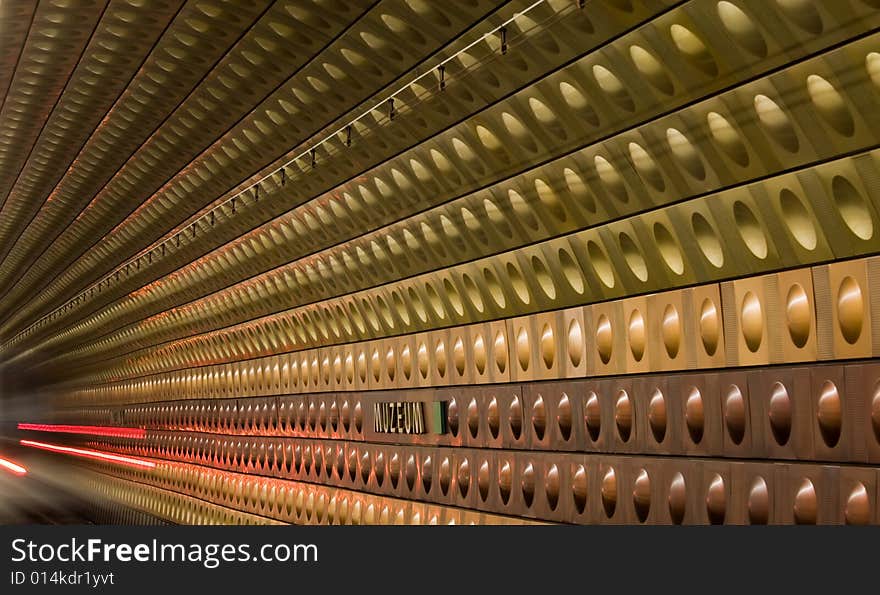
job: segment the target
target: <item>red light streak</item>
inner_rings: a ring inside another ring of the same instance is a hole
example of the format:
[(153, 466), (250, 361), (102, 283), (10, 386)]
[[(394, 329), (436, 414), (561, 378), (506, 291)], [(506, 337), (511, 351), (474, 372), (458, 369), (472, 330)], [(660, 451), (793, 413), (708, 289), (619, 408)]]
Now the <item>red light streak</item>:
[(47, 424), (19, 423), (17, 427), (21, 430), (77, 434), (110, 437), (144, 439), (146, 434), (146, 430), (139, 428), (109, 427), (101, 426), (61, 425)]
[(21, 476), (27, 474), (27, 469), (24, 467), (14, 463), (8, 460), (0, 458), (0, 467), (16, 475)]
[(21, 440), (19, 444), (44, 450), (99, 460), (103, 460), (140, 467), (153, 468), (157, 465), (151, 461), (97, 451), (51, 444), (27, 440)]

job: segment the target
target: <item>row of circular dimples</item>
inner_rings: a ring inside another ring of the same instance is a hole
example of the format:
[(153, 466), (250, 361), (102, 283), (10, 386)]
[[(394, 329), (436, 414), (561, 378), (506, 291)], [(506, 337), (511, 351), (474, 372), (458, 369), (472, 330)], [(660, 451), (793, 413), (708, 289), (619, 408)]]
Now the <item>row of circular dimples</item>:
[[(441, 379), (447, 377), (447, 343), (443, 338), (430, 345), (422, 341), (412, 351), (409, 345), (398, 347), (391, 345), (382, 351), (374, 347), (369, 354), (362, 350), (356, 356), (345, 348), (318, 361), (317, 353), (300, 355), (301, 365), (307, 367), (312, 386), (330, 385), (330, 379), (351, 383), (357, 376), (363, 384), (367, 379), (395, 381), (399, 368), (402, 379), (411, 380), (416, 365), (422, 380), (428, 379), (434, 370)], [(273, 383), (279, 391), (298, 384), (302, 367), (295, 360), (283, 359), (282, 366), (272, 360), (234, 364), (231, 373), (228, 367), (187, 372), (191, 377), (187, 384), (200, 389), (207, 382), (216, 387), (224, 384), (222, 378), (239, 377), (237, 384), (244, 387), (248, 366), (250, 379), (257, 377), (266, 391)], [(836, 285), (833, 297), (839, 332), (848, 344), (856, 344), (866, 328), (867, 296), (858, 279), (847, 275)], [(468, 346), (460, 334), (452, 340), (453, 369), (461, 376), (471, 361), (480, 375), (493, 360), (496, 373), (507, 372), (507, 337), (497, 332), (491, 346), (479, 332)], [(784, 313), (790, 341), (796, 348), (803, 348), (813, 332), (810, 294), (802, 284), (794, 283), (784, 290)], [(757, 352), (765, 341), (767, 316), (761, 296), (750, 291), (745, 293), (738, 308), (739, 327), (748, 351)], [(706, 299), (699, 306), (698, 328), (705, 353), (711, 356), (716, 353), (721, 335), (721, 313), (714, 301)], [(663, 310), (660, 323), (662, 341), (667, 356), (674, 359), (680, 352), (685, 322), (676, 306), (670, 302)], [(636, 309), (630, 312), (626, 330), (632, 356), (639, 362), (645, 353), (646, 321), (643, 313)], [(595, 333), (595, 346), (603, 363), (611, 362), (615, 329), (606, 313), (598, 317)], [(569, 360), (576, 367), (584, 356), (583, 332), (578, 321), (571, 321), (565, 341)], [(541, 330), (540, 349), (545, 368), (550, 369), (557, 358), (553, 328), (545, 325)], [(136, 390), (150, 393), (156, 388), (175, 389), (181, 382), (165, 375), (135, 382)], [(526, 330), (519, 328), (516, 338), (516, 353), (522, 369), (530, 367), (530, 338)], [(85, 390), (85, 393), (131, 393), (130, 383)], [(537, 276), (547, 284), (549, 275)], [(465, 357), (468, 349), (472, 350), (471, 358)], [(601, 265), (594, 260), (594, 268)]]
[[(483, 437), (486, 430), (493, 440), (502, 437), (516, 441), (524, 436), (524, 421), (528, 415), (533, 436), (539, 440), (555, 435), (567, 442), (573, 437), (574, 409), (573, 398), (564, 392), (555, 404), (555, 423), (549, 423), (549, 405), (541, 394), (535, 397), (527, 413), (520, 395), (515, 395), (509, 399), (504, 417), (507, 421), (507, 428), (501, 428), (502, 415), (498, 397), (492, 395), (483, 406), (474, 399), (467, 400), (453, 397), (447, 407), (447, 423), (450, 433), (456, 437), (466, 428), (466, 436), (475, 439)], [(623, 443), (629, 442), (636, 424), (636, 415), (645, 415), (655, 444), (662, 444), (666, 439), (669, 417), (669, 397), (659, 388), (654, 388), (646, 399), (639, 399), (646, 404), (644, 412), (637, 410), (637, 401), (629, 391), (621, 388), (614, 393), (599, 394), (588, 388), (580, 403), (584, 413), (583, 422), (586, 434), (593, 443), (599, 441), (605, 421), (613, 423), (615, 435)], [(840, 441), (843, 428), (844, 402), (839, 387), (831, 380), (824, 380), (814, 396), (817, 428), (826, 446), (834, 448)], [(777, 381), (772, 384), (765, 398), (769, 426), (778, 445), (786, 445), (791, 435), (796, 407), (785, 383)], [(749, 418), (748, 389), (734, 383), (721, 390), (724, 426), (732, 443), (737, 445), (742, 443), (750, 426)], [(707, 425), (707, 397), (698, 387), (685, 385), (680, 400), (687, 434), (694, 445), (702, 443)], [(870, 422), (875, 440), (880, 444), (880, 384), (877, 384), (870, 406)], [(613, 420), (603, 420), (602, 401), (612, 399)], [(485, 414), (481, 415), (481, 407), (485, 407)]]
[(279, 408), (267, 402), (252, 404), (248, 401), (228, 403), (219, 403), (202, 402), (194, 404), (186, 402), (128, 408), (126, 414), (132, 424), (148, 427), (251, 434), (282, 434), (295, 431), (322, 432), (350, 431), (361, 432), (363, 424), (363, 410), (359, 399), (344, 398), (340, 406), (335, 399), (317, 402), (300, 399), (296, 402), (284, 399)]
[[(473, 306), (479, 310), (490, 300), (502, 312), (511, 308), (553, 307), (556, 299), (562, 295), (557, 283), (567, 282), (574, 291), (584, 292), (587, 278), (593, 272), (608, 289), (616, 287), (620, 275), (615, 274), (606, 250), (590, 239), (587, 244), (591, 270), (589, 275), (567, 251), (559, 250), (559, 262), (554, 262), (552, 268), (566, 273), (558, 281), (547, 272), (552, 269), (538, 256), (531, 257), (529, 276), (523, 275), (518, 264), (511, 261), (506, 264), (504, 286), (509, 286), (519, 304), (508, 300), (494, 272), (485, 267), (483, 283), (469, 282), (462, 275), (460, 284), (454, 283), (449, 275), (424, 285), (429, 310), (420, 294), (412, 291), (415, 280), (404, 282), (399, 289), (408, 287), (407, 298), (393, 301), (400, 318), (410, 321), (404, 328), (415, 323), (408, 313), (413, 308), (425, 322), (430, 312), (440, 320), (465, 320), (470, 314), (466, 312), (458, 287), (464, 287)], [(281, 339), (296, 345), (300, 341), (324, 341), (364, 334), (379, 334), (395, 330), (393, 310), (388, 307), (381, 293), (369, 291), (357, 304), (349, 299), (346, 307), (292, 317), (290, 331)], [(834, 176), (831, 189), (838, 211), (852, 233), (863, 240), (873, 237), (873, 221), (867, 201), (844, 176)], [(732, 211), (741, 239), (751, 254), (760, 259), (768, 258), (770, 243), (762, 226), (750, 207), (741, 201), (734, 201)], [(715, 267), (724, 267), (725, 256), (717, 230), (699, 213), (693, 213), (691, 222), (696, 243), (704, 257)], [(619, 249), (631, 271), (640, 282), (649, 282), (650, 274), (644, 255), (632, 239), (621, 232)], [(685, 259), (676, 241), (658, 242), (663, 260), (681, 271)], [(816, 243), (808, 240), (808, 227), (817, 233), (809, 219), (787, 217), (787, 224), (799, 240), (815, 247)], [(225, 339), (237, 342), (246, 352), (263, 353), (267, 348), (251, 333), (244, 335), (233, 333)], [(317, 363), (312, 356), (307, 376), (300, 372), (297, 378), (315, 384), (321, 379)], [(204, 352), (203, 357), (214, 357), (214, 348), (204, 343), (213, 333), (201, 338), (195, 352)], [(257, 324), (270, 325), (276, 330), (266, 328), (266, 332), (278, 332), (279, 327), (272, 319)], [(653, 229), (665, 238), (669, 231), (658, 222)], [(160, 350), (149, 359), (162, 358)], [(336, 364), (336, 377), (341, 376)]]
[(243, 525), (264, 524), (266, 520), (243, 512), (226, 508), (220, 508), (207, 503), (194, 501), (188, 498), (160, 492), (147, 486), (134, 484), (115, 479), (108, 483), (108, 477), (93, 482), (89, 487), (90, 493), (95, 493), (149, 512), (161, 518), (184, 524), (236, 524)]
[(370, 524), (439, 524), (442, 516), (448, 524), (456, 524), (462, 518), (443, 508), (425, 512), (424, 519), (422, 513), (410, 506), (410, 501), (326, 487), (278, 480), (181, 466), (167, 467), (162, 477), (158, 478), (159, 485), (189, 492), (220, 504), (245, 509), (256, 514), (292, 521), (303, 521), (311, 523)]
[[(744, 521), (753, 524), (783, 523), (816, 524), (828, 512), (820, 513), (820, 500), (814, 480), (805, 476), (799, 480), (793, 494), (780, 493), (777, 497), (787, 498), (793, 518), (777, 518), (771, 506), (771, 496), (767, 479), (757, 474), (749, 483), (746, 499), (747, 514)], [(702, 487), (701, 498), (705, 506), (706, 517), (711, 524), (723, 524), (728, 518), (731, 495), (731, 477), (716, 473)], [(865, 525), (872, 523), (871, 498), (864, 483), (856, 481), (845, 495), (843, 503), (843, 517), (846, 524)], [(648, 520), (652, 507), (663, 502), (654, 502), (653, 482), (657, 481), (647, 469), (637, 469), (631, 488), (631, 501), (638, 521), (643, 523)], [(670, 521), (676, 524), (684, 522), (687, 511), (690, 487), (682, 472), (675, 472), (666, 486), (665, 499)], [(600, 497), (603, 511), (608, 519), (614, 517), (623, 486), (619, 486), (618, 473), (611, 465), (605, 470), (600, 483)], [(583, 497), (586, 487), (586, 478), (577, 474), (571, 491), (579, 510), (583, 510), (585, 503)]]

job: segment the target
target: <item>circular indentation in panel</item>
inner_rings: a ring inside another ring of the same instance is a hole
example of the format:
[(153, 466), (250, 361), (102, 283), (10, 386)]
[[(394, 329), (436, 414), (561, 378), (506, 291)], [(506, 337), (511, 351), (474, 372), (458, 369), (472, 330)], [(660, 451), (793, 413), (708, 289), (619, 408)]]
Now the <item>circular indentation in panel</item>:
[[(485, 308), (481, 292), (471, 277), (466, 274), (462, 274), (462, 285), (464, 286), (466, 295), (471, 303), (478, 312), (483, 313)], [(476, 220), (476, 218), (470, 213), (467, 220)], [(484, 244), (487, 241), (482, 234), (481, 239)], [(466, 209), (462, 209), (464, 212)], [(406, 322), (408, 325), (408, 320)]]
[(845, 516), (846, 525), (870, 525), (871, 517), (870, 500), (865, 485), (858, 481), (857, 484), (851, 491), (847, 499), (844, 510)]
[(670, 96), (674, 91), (674, 87), (662, 64), (649, 52), (643, 48), (637, 45), (632, 45), (629, 49), (631, 59), (638, 70), (650, 84), (663, 93)]
[(722, 247), (715, 230), (702, 214), (696, 212), (692, 214), (691, 223), (693, 232), (698, 245), (702, 253), (709, 263), (718, 268), (722, 267), (724, 263), (724, 257)]
[(648, 275), (648, 270), (644, 259), (638, 247), (629, 235), (622, 232), (618, 234), (618, 240), (620, 248), (628, 267), (636, 278), (643, 282), (647, 281)]
[(552, 300), (556, 298), (556, 288), (550, 273), (544, 263), (538, 257), (532, 257), (531, 262), (533, 272), (538, 285), (546, 296)]
[(564, 222), (567, 220), (566, 210), (556, 193), (550, 185), (540, 179), (536, 179), (534, 183), (535, 190), (537, 194), (543, 210), (549, 212), (557, 221)]
[(533, 113), (540, 123), (546, 125), (553, 124), (557, 119), (556, 115), (545, 103), (534, 97), (529, 97), (529, 106)]
[(718, 70), (714, 60), (711, 54), (703, 42), (695, 34), (685, 27), (678, 24), (673, 24), (670, 28), (670, 34), (675, 45), (686, 59), (694, 66), (708, 76), (714, 77), (718, 74)]
[(527, 285), (518, 268), (512, 263), (507, 263), (506, 268), (508, 279), (516, 295), (523, 304), (530, 304), (530, 296)]
[(628, 196), (625, 184), (623, 178), (611, 162), (599, 155), (594, 156), (594, 165), (598, 176), (602, 184), (611, 195), (622, 203), (628, 202)]
[(640, 362), (643, 358), (646, 347), (646, 324), (643, 316), (638, 309), (634, 309), (630, 316), (628, 326), (628, 336), (632, 355), (636, 362)]
[(582, 329), (580, 323), (577, 319), (572, 319), (569, 324), (567, 338), (567, 349), (570, 363), (574, 367), (578, 367), (582, 360), (584, 353), (584, 343)]
[(467, 423), (470, 434), (473, 438), (477, 437), (479, 430), (479, 411), (476, 399), (471, 399), (467, 408)]
[(717, 308), (714, 303), (709, 297), (702, 301), (700, 312), (699, 325), (701, 341), (707, 355), (714, 356), (720, 340), (720, 319)]
[[(598, 395), (592, 391), (588, 391), (585, 407), (585, 421), (588, 432), (592, 441), (598, 440), (601, 430), (601, 409)], [(879, 391), (876, 400), (878, 404), (878, 420), (880, 420), (880, 393)]]
[(682, 331), (680, 317), (677, 310), (673, 304), (668, 304), (665, 309), (662, 318), (661, 329), (661, 333), (665, 349), (670, 359), (675, 359), (679, 352), (682, 335)]
[(810, 479), (804, 478), (796, 491), (793, 510), (794, 514), (794, 519), (796, 524), (816, 524), (818, 516), (818, 499), (814, 485)]
[(833, 129), (845, 136), (851, 136), (854, 132), (854, 121), (843, 98), (834, 86), (825, 79), (817, 75), (809, 75), (807, 79), (807, 88), (812, 101), (817, 110)]
[(555, 361), (556, 353), (556, 346), (552, 328), (547, 324), (545, 324), (542, 329), (540, 341), (540, 347), (541, 357), (545, 367), (548, 370), (552, 369)]
[(487, 461), (483, 461), (478, 470), (478, 489), (481, 500), (485, 502), (488, 498), (490, 475), (489, 463)]
[(648, 405), (648, 417), (653, 437), (658, 444), (663, 442), (666, 433), (667, 423), (667, 411), (665, 398), (661, 390), (657, 387), (653, 392)]
[(572, 197), (582, 204), (590, 213), (596, 213), (597, 209), (594, 197), (580, 175), (570, 168), (565, 168), (563, 172), (567, 188)]
[(550, 509), (555, 510), (558, 503), (561, 479), (560, 481), (560, 473), (556, 464), (552, 464), (546, 473), (545, 484), (545, 493)]
[(587, 249), (590, 262), (600, 281), (608, 288), (613, 288), (615, 284), (615, 280), (613, 270), (610, 262), (604, 251), (596, 242), (589, 240), (587, 243)]
[(496, 397), (492, 397), (487, 407), (487, 421), (490, 432), (493, 438), (497, 438), (500, 430), (500, 417), (497, 399)]
[(389, 382), (393, 382), (396, 374), (396, 358), (395, 353), (393, 347), (390, 347), (386, 354), (386, 370)]
[(799, 197), (791, 191), (787, 189), (783, 189), (780, 193), (780, 205), (785, 223), (794, 238), (798, 244), (807, 250), (814, 250), (817, 245), (817, 236), (814, 224), (806, 207)]
[(759, 120), (771, 137), (786, 150), (792, 153), (796, 153), (800, 147), (797, 135), (787, 114), (779, 105), (767, 96), (760, 94), (755, 96), (753, 103)]
[(441, 462), (439, 469), (439, 484), (442, 494), (446, 495), (449, 489), (452, 477), (451, 474), (451, 462), (449, 457), (444, 457)]
[(497, 372), (502, 373), (503, 374), (506, 370), (508, 354), (505, 335), (501, 330), (496, 334), (493, 346), (495, 363)]
[(692, 387), (689, 392), (685, 404), (685, 410), (686, 424), (690, 438), (695, 444), (699, 444), (703, 438), (705, 418), (704, 405), (701, 393), (696, 387)]
[[(462, 498), (466, 497), (469, 490), (470, 482), (470, 474), (469, 463), (466, 458), (459, 463), (457, 476), (459, 492)], [(442, 483), (442, 465), (441, 467), (441, 485)]]
[(741, 331), (747, 347), (752, 352), (757, 352), (761, 345), (763, 338), (763, 333), (764, 325), (762, 308), (759, 299), (753, 293), (749, 291), (743, 297), (741, 308)]
[(745, 399), (740, 388), (736, 385), (730, 385), (727, 390), (724, 403), (724, 414), (725, 424), (729, 435), (734, 444), (740, 444), (744, 437), (746, 426), (746, 406)]
[(401, 365), (402, 371), (406, 379), (409, 380), (412, 374), (412, 357), (411, 350), (409, 345), (405, 345), (401, 351)]
[(769, 522), (770, 510), (769, 490), (765, 480), (758, 475), (752, 483), (750, 488), (747, 502), (749, 521), (751, 525), (765, 525)]
[(483, 375), (486, 371), (487, 361), (487, 353), (485, 343), (482, 335), (480, 334), (474, 338), (473, 351), (474, 363), (476, 370), (479, 375)]
[(767, 45), (754, 23), (749, 16), (733, 3), (723, 0), (717, 4), (717, 12), (724, 26), (739, 45), (757, 57), (762, 59), (767, 53)]
[(423, 343), (419, 343), (417, 350), (417, 362), (420, 375), (423, 379), (427, 379), (430, 372), (430, 361), (426, 345)]
[(466, 367), (466, 357), (463, 340), (460, 336), (456, 338), (453, 344), (453, 364), (459, 378), (464, 375)]
[(711, 136), (729, 158), (742, 167), (746, 167), (749, 163), (749, 158), (748, 151), (742, 140), (741, 136), (737, 130), (722, 116), (714, 111), (707, 114), (707, 122), (709, 126)]
[(573, 109), (579, 112), (590, 125), (595, 126), (599, 126), (599, 119), (595, 112), (590, 106), (585, 96), (579, 90), (569, 83), (564, 81), (559, 83), (559, 90), (566, 103)]
[(371, 463), (370, 459), (369, 452), (363, 452), (361, 456), (360, 463), (361, 477), (362, 481), (366, 484), (368, 482), (371, 468)]
[(601, 360), (604, 364), (608, 364), (611, 358), (613, 346), (613, 335), (611, 323), (606, 314), (602, 314), (598, 317), (596, 329), (596, 346)]
[(645, 182), (659, 192), (665, 191), (665, 183), (661, 172), (654, 159), (646, 150), (636, 143), (630, 142), (628, 145), (628, 150), (634, 167)]
[(786, 299), (786, 319), (789, 335), (793, 343), (799, 348), (803, 348), (806, 344), (810, 334), (812, 319), (812, 309), (806, 292), (800, 284), (794, 283), (789, 289)]
[(706, 508), (709, 521), (712, 525), (723, 524), (726, 514), (727, 495), (725, 483), (721, 475), (715, 474), (709, 484), (706, 497)]
[(831, 380), (826, 380), (822, 385), (818, 400), (817, 418), (821, 434), (824, 441), (827, 446), (832, 447), (836, 446), (840, 438), (842, 427), (842, 408), (841, 397), (837, 387)]
[(520, 438), (522, 430), (522, 424), (523, 416), (522, 405), (519, 398), (515, 396), (512, 400), (508, 411), (510, 429), (514, 439), (518, 440)]
[(523, 326), (517, 331), (516, 342), (516, 346), (517, 360), (522, 371), (526, 371), (529, 369), (530, 361), (530, 342), (527, 330)]
[(656, 246), (664, 262), (672, 272), (680, 276), (684, 271), (684, 263), (681, 251), (676, 241), (670, 232), (663, 224), (656, 222), (653, 227), (653, 233)]
[(603, 66), (599, 65), (594, 65), (592, 69), (593, 75), (601, 90), (620, 108), (628, 112), (633, 112), (635, 109), (635, 103), (626, 88), (615, 74)]
[(613, 517), (616, 508), (617, 500), (617, 480), (615, 471), (613, 467), (609, 467), (603, 478), (601, 486), (601, 499), (606, 516), (609, 518)]
[(442, 339), (436, 342), (435, 347), (435, 369), (441, 378), (445, 377), (446, 371), (447, 360), (446, 356), (445, 343)]
[(532, 408), (532, 423), (536, 438), (539, 440), (543, 440), (546, 428), (546, 406), (543, 397), (539, 395), (535, 401)]
[(615, 422), (619, 436), (623, 442), (628, 442), (631, 435), (634, 422), (633, 417), (633, 408), (631, 400), (628, 394), (625, 390), (619, 390), (615, 404)]
[(735, 201), (733, 209), (734, 217), (738, 230), (743, 241), (750, 252), (760, 259), (766, 258), (768, 251), (767, 239), (761, 226), (751, 209), (746, 205), (739, 201)]
[(558, 250), (558, 258), (560, 266), (567, 282), (572, 289), (579, 294), (583, 294), (585, 289), (584, 280), (583, 276), (579, 267), (572, 256), (564, 249)]
[(409, 490), (413, 490), (417, 474), (416, 462), (414, 456), (410, 455), (407, 460), (405, 466), (404, 471), (406, 483)]
[(385, 458), (383, 453), (379, 452), (376, 456), (375, 461), (375, 475), (377, 482), (378, 486), (382, 486), (384, 480), (385, 474)]
[(531, 229), (536, 230), (541, 226), (536, 218), (534, 212), (528, 202), (522, 196), (522, 195), (512, 188), (507, 191), (507, 198), (510, 202), (510, 205), (517, 219)]
[(777, 382), (772, 385), (768, 412), (771, 428), (774, 438), (779, 445), (784, 445), (788, 442), (791, 431), (793, 411), (793, 407), (791, 399), (785, 386), (781, 382)]
[(588, 486), (587, 475), (586, 470), (582, 464), (578, 464), (575, 469), (572, 480), (572, 494), (574, 503), (578, 514), (583, 514), (586, 509)]
[(571, 437), (572, 421), (572, 409), (570, 400), (567, 394), (563, 394), (558, 404), (557, 411), (557, 425), (563, 439), (567, 441)]
[[(476, 132), (479, 140), (488, 150), (497, 150), (502, 148), (502, 144), (498, 137), (486, 127), (481, 125), (476, 125)], [(458, 147), (456, 147), (457, 151)]]
[(536, 151), (537, 147), (534, 141), (534, 137), (518, 118), (511, 114), (505, 111), (501, 116), (503, 124), (513, 137), (519, 141), (524, 147), (530, 151)]
[(447, 427), (453, 436), (457, 436), (459, 427), (459, 417), (458, 404), (457, 400), (454, 398), (447, 403)]
[(355, 404), (354, 411), (354, 427), (357, 432), (361, 432), (362, 428), (363, 420), (363, 415), (361, 403), (359, 402)]
[(847, 276), (842, 280), (838, 290), (837, 303), (838, 325), (843, 338), (850, 344), (856, 344), (861, 334), (865, 317), (864, 299), (860, 285), (853, 277)]
[(816, 35), (822, 32), (823, 28), (822, 20), (813, 0), (776, 0), (777, 4), (781, 9), (786, 18), (808, 33)]
[(431, 456), (427, 456), (423, 461), (422, 468), (422, 483), (425, 493), (429, 493), (431, 488), (433, 476), (433, 461)]
[(640, 469), (634, 483), (632, 495), (634, 508), (639, 522), (644, 523), (647, 519), (650, 511), (651, 501), (651, 483), (649, 473), (644, 469)]
[(535, 473), (533, 463), (528, 463), (522, 471), (521, 480), (521, 490), (524, 502), (527, 507), (531, 507), (534, 498), (535, 482)]
[(676, 472), (670, 483), (668, 495), (668, 506), (671, 519), (674, 524), (679, 525), (683, 522), (686, 510), (687, 499), (686, 484), (684, 477), (680, 472)]
[(507, 504), (510, 498), (512, 485), (512, 470), (509, 462), (504, 462), (499, 470), (498, 482), (499, 492), (503, 503)]
[(668, 144), (673, 155), (679, 163), (690, 175), (699, 180), (705, 179), (706, 172), (699, 154), (697, 150), (687, 137), (675, 128), (667, 128), (666, 135)]

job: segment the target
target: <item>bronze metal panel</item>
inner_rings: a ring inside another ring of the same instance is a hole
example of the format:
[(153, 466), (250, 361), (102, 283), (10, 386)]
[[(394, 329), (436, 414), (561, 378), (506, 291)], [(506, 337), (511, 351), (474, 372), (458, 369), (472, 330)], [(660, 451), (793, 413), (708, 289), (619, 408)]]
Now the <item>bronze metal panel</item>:
[(640, 452), (644, 437), (645, 416), (643, 411), (638, 410), (634, 391), (635, 387), (633, 381), (627, 377), (619, 377), (611, 379), (602, 379), (597, 382), (597, 388), (596, 392), (602, 405), (602, 413), (601, 424), (607, 440), (604, 451), (616, 453), (633, 453)]
[(861, 462), (880, 463), (880, 364), (872, 363), (846, 365), (845, 369), (846, 387), (846, 393), (850, 398), (852, 409), (847, 408), (847, 412), (852, 418), (852, 451), (854, 459)]
[[(782, 459), (800, 457), (810, 459), (813, 453), (812, 407), (810, 403), (810, 376), (808, 368), (772, 368), (755, 373), (749, 377), (749, 390), (751, 406), (760, 413), (761, 427), (760, 434), (766, 449), (767, 456)], [(756, 425), (755, 432), (760, 431)]]
[(673, 405), (672, 413), (682, 420), (681, 442), (684, 453), (698, 455), (720, 455), (723, 451), (723, 439), (722, 434), (723, 422), (717, 375), (680, 374), (670, 377), (668, 386)]
[(718, 374), (717, 383), (721, 408), (722, 422), (720, 430), (723, 437), (723, 452), (726, 457), (748, 457), (757, 458), (765, 456), (762, 428), (763, 420), (761, 407), (754, 403), (749, 390), (749, 381), (750, 372), (742, 371), (725, 371)]
[(674, 390), (676, 383), (673, 377), (665, 375), (643, 376), (633, 381), (633, 385), (637, 410), (645, 422), (642, 453), (661, 453), (665, 454), (680, 453), (685, 430), (683, 418), (678, 414), (680, 395)]

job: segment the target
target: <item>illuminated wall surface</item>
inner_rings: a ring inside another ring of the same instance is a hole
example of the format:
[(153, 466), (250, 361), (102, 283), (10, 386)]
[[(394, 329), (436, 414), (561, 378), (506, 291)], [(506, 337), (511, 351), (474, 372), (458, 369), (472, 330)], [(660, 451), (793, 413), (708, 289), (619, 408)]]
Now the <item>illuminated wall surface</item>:
[(566, 523), (701, 524), (880, 523), (880, 119), (880, 3), (876, 0), (533, 0), (163, 1), (91, 0), (78, 5), (3, 2), (0, 75), (0, 335), (6, 423), (27, 423), (14, 436), (71, 471), (65, 482), (94, 503), (104, 522), (370, 524)]

